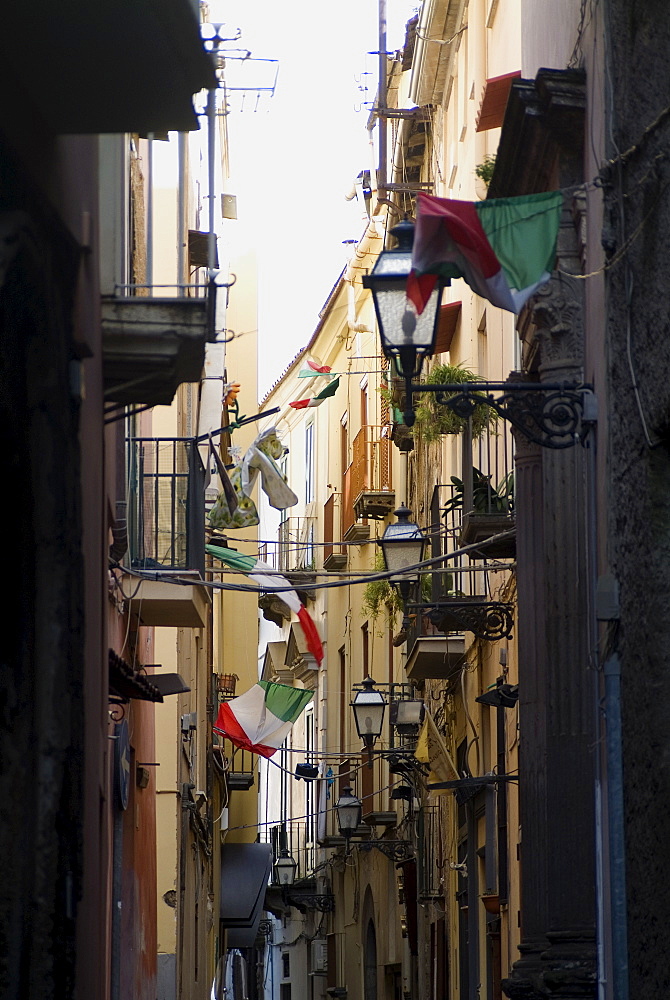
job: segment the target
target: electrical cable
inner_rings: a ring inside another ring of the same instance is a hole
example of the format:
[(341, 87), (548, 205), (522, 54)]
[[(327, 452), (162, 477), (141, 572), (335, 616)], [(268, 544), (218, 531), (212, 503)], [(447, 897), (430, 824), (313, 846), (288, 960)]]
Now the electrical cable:
[[(112, 568), (120, 568), (124, 573), (142, 579), (167, 582), (179, 586), (192, 586), (196, 585), (212, 589), (254, 593), (282, 593), (295, 590), (294, 586), (289, 585), (269, 588), (262, 588), (249, 584), (237, 584), (198, 580), (192, 578), (182, 579), (167, 572), (143, 571), (121, 565), (113, 560)], [(306, 592), (365, 583), (381, 580), (390, 580), (396, 575), (396, 571), (383, 571), (359, 577), (350, 575), (347, 579), (312, 584), (302, 583), (299, 589)], [(447, 562), (469, 552), (482, 549), (482, 542), (475, 542), (448, 553), (409, 566), (402, 572), (420, 574), (431, 566)], [(515, 537), (515, 530), (511, 529), (492, 536), (487, 540), (487, 544)], [(284, 576), (277, 571), (268, 571), (267, 575)]]

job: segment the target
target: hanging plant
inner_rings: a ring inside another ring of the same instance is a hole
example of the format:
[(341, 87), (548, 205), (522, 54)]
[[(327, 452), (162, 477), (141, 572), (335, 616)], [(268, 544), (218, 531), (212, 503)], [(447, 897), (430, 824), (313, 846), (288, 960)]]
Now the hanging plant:
[[(467, 425), (467, 419), (460, 417), (447, 406), (437, 402), (435, 393), (418, 394), (418, 404), (415, 411), (415, 424), (419, 428), (424, 439), (429, 442), (436, 440), (443, 434), (459, 434)], [(459, 364), (437, 364), (431, 370), (424, 381), (429, 384), (458, 384), (482, 381), (481, 377)], [(497, 420), (497, 412), (485, 402), (475, 407), (472, 417), (472, 431), (474, 439), (479, 437), (486, 428), (494, 426)]]
[[(363, 615), (376, 620), (383, 613), (386, 617), (389, 624), (393, 623), (397, 615), (402, 609), (402, 601), (397, 590), (388, 579), (372, 580), (366, 585), (363, 591), (362, 608)], [(382, 552), (377, 552), (375, 559), (375, 572), (383, 572), (385, 568)]]
[[(382, 613), (386, 615), (387, 621), (391, 626), (394, 622), (397, 614), (403, 610), (402, 599), (396, 587), (387, 579), (370, 581), (364, 588), (361, 608), (363, 615), (376, 620)], [(431, 577), (428, 573), (421, 576), (421, 602), (430, 604), (431, 598)], [(375, 559), (375, 572), (381, 572), (386, 571), (382, 552), (377, 552)], [(451, 586), (451, 574), (445, 574), (449, 579), (449, 586)]]

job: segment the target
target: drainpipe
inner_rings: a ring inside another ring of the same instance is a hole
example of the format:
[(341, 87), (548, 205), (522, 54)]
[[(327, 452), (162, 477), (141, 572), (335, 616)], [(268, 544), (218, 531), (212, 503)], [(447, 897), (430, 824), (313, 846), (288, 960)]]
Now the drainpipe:
[(151, 288), (153, 284), (153, 235), (154, 231), (153, 216), (154, 202), (153, 193), (153, 152), (154, 134), (151, 132), (147, 134), (147, 171), (148, 175), (147, 192), (146, 257), (146, 283), (150, 288), (150, 294), (154, 294)]
[(628, 1000), (629, 993), (625, 854), (623, 772), (621, 746), (622, 740), (620, 660), (617, 654), (613, 654), (604, 664), (607, 776), (610, 893), (611, 901), (611, 954), (613, 981), (613, 1000)]
[(386, 196), (387, 123), (386, 113), (387, 91), (387, 33), (386, 0), (379, 0), (378, 7), (379, 37), (379, 72), (378, 95), (379, 145), (379, 164), (377, 180), (377, 185), (382, 197)]
[(211, 89), (208, 93), (206, 115), (207, 113), (208, 141), (208, 196), (209, 200), (208, 221), (208, 269), (210, 273), (215, 270), (216, 254), (216, 238), (214, 230), (215, 204), (215, 165), (216, 143), (216, 89)]
[(178, 135), (178, 189), (177, 196), (178, 200), (177, 235), (177, 269), (179, 290), (178, 291), (179, 296), (184, 296), (186, 291), (183, 286), (187, 279), (186, 270), (186, 227), (185, 223), (186, 213), (186, 134), (181, 131)]

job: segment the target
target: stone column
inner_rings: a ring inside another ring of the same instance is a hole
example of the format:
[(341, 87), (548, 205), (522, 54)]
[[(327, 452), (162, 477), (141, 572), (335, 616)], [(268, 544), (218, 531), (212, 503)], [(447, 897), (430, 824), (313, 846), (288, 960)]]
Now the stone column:
[(517, 530), (517, 637), (518, 641), (520, 742), (519, 753), (520, 787), (519, 797), (521, 836), (521, 909), (522, 923), (521, 958), (515, 963), (511, 978), (502, 981), (507, 997), (540, 1000), (541, 956), (546, 947), (546, 931), (548, 924), (546, 786), (546, 689), (545, 665), (546, 659), (544, 594), (545, 582), (542, 450), (540, 446), (529, 442), (521, 433), (515, 432), (515, 503)]
[[(544, 993), (559, 1000), (596, 997), (595, 916), (595, 852), (594, 791), (596, 736), (594, 730), (593, 679), (589, 658), (589, 568), (587, 547), (586, 478), (586, 455), (580, 443), (562, 450), (543, 449), (543, 465), (546, 661), (545, 665), (547, 878), (548, 904), (547, 949), (542, 956)], [(583, 282), (559, 273), (538, 295), (533, 313), (541, 348), (540, 379), (549, 382), (578, 382), (583, 378), (582, 357), (583, 333)], [(563, 269), (569, 262), (565, 253), (561, 259)]]

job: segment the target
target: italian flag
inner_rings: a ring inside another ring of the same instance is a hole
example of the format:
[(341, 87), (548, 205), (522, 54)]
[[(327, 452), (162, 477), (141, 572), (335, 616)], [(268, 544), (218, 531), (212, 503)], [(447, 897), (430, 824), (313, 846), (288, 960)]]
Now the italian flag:
[(326, 365), (322, 365), (320, 359), (307, 355), (303, 364), (298, 372), (298, 377), (303, 378), (313, 377), (317, 375), (329, 375), (331, 371), (331, 367)]
[(319, 406), (325, 400), (335, 394), (339, 385), (339, 377), (332, 380), (326, 387), (313, 397), (291, 402), (288, 405), (296, 409)]
[(445, 278), (462, 277), (475, 292), (500, 308), (517, 313), (540, 286), (548, 280), (555, 263), (557, 238), (563, 201), (563, 194), (559, 191), (509, 198), (493, 199), (475, 203), (439, 198), (419, 192), (411, 271), (407, 284), (407, 294), (419, 313), (423, 312), (438, 275)]
[(287, 579), (279, 574), (268, 564), (229, 548), (207, 544), (205, 550), (232, 568), (247, 574), (258, 585), (260, 590), (272, 591), (278, 588), (287, 587), (278, 595), (297, 616), (306, 639), (308, 647), (320, 667), (323, 657), (323, 647), (314, 621)]
[(307, 702), (311, 699), (313, 692), (275, 683), (260, 681), (242, 695), (220, 705), (218, 716), (213, 728), (237, 746), (266, 757), (271, 757), (282, 745)]

